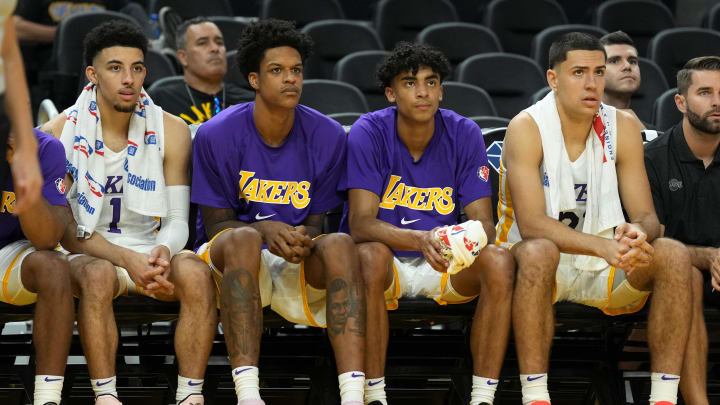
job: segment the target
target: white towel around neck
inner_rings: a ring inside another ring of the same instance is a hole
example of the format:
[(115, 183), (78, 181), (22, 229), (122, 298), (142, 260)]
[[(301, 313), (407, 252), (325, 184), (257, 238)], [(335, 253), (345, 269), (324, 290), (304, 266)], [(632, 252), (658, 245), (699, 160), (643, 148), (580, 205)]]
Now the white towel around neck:
[[(607, 238), (613, 238), (614, 227), (625, 221), (620, 201), (615, 163), (617, 143), (617, 132), (616, 109), (602, 103), (586, 141), (588, 193), (585, 218), (582, 232)], [(575, 191), (570, 162), (565, 146), (560, 119), (558, 114), (554, 92), (551, 91), (547, 96), (526, 110), (536, 122), (541, 136), (543, 152), (543, 160), (541, 165), (547, 216), (557, 219), (560, 212), (576, 209)], [(575, 255), (573, 259), (574, 266), (581, 270), (597, 271), (605, 268), (609, 265), (603, 258), (583, 255)], [(598, 129), (602, 134), (597, 134)], [(600, 136), (604, 139), (602, 143)]]
[[(99, 219), (104, 195), (105, 179), (104, 148), (99, 108), (97, 104), (97, 90), (95, 85), (89, 84), (84, 88), (75, 104), (64, 111), (67, 117), (60, 139), (65, 149), (67, 172), (73, 177), (73, 183), (67, 198), (77, 198), (77, 204), (72, 205), (74, 216), (78, 224), (77, 236), (89, 238), (94, 231)], [(167, 216), (168, 203), (165, 191), (163, 164), (164, 151), (163, 120), (163, 110), (154, 104), (143, 88), (134, 111), (131, 116), (128, 133), (127, 155), (124, 167), (125, 171), (125, 184), (123, 188), (123, 204), (127, 204), (128, 209), (141, 215), (163, 217)]]

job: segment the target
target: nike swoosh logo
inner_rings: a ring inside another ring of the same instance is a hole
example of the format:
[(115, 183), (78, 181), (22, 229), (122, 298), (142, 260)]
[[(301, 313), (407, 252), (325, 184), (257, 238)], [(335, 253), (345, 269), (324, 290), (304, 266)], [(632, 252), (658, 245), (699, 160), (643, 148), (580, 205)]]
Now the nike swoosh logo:
[(665, 381), (672, 380), (679, 380), (679, 377), (668, 377), (665, 375), (664, 375), (660, 378), (663, 380), (667, 380)]
[(534, 381), (544, 377), (545, 376), (539, 375), (541, 376), (534, 376), (536, 377), (529, 376), (527, 377), (527, 381)]
[(262, 216), (261, 217), (260, 213), (257, 213), (255, 217), (256, 220), (259, 221), (269, 218), (275, 215), (277, 214), (275, 213), (270, 215)]
[(374, 386), (379, 384), (383, 382), (384, 380), (383, 378), (382, 380), (374, 382), (371, 381), (369, 382), (368, 383), (369, 386)]
[(356, 373), (352, 373), (351, 376), (353, 378), (365, 377), (365, 375), (361, 373), (357, 374)]
[(101, 386), (111, 383), (113, 380), (114, 379), (110, 379), (110, 380), (102, 382), (98, 382), (97, 385), (97, 386)]
[(47, 382), (52, 382), (61, 381), (62, 379), (63, 378), (51, 379), (47, 378), (49, 377), (45, 377), (44, 381)]
[(189, 381), (188, 384), (190, 386), (197, 386), (202, 384), (202, 382), (200, 382), (194, 383), (193, 381)]
[(401, 224), (404, 225), (410, 224), (416, 222), (420, 220), (420, 219), (409, 220), (405, 220), (404, 216), (401, 220)]
[(500, 382), (498, 381), (494, 382), (490, 381), (487, 381), (487, 385), (496, 385)]
[(252, 369), (252, 367), (248, 368), (247, 368), (235, 371), (235, 375), (238, 375), (244, 372)]

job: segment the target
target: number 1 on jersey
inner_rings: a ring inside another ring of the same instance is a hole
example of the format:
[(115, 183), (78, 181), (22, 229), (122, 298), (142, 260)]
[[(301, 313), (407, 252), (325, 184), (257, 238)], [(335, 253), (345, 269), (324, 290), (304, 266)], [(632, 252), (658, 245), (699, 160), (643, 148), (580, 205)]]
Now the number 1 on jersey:
[(117, 198), (113, 198), (110, 200), (110, 204), (113, 208), (113, 212), (112, 219), (109, 225), (109, 232), (114, 233), (121, 233), (121, 230), (117, 227), (120, 219), (121, 207), (121, 198)]

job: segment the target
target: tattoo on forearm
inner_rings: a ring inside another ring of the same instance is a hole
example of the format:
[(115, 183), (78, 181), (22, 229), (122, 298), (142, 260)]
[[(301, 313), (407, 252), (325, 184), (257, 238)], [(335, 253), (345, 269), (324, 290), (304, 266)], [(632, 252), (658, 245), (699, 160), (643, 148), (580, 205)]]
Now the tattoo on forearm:
[(329, 335), (331, 338), (345, 333), (346, 329), (351, 333), (357, 336), (365, 337), (365, 309), (364, 296), (361, 292), (349, 287), (347, 282), (341, 278), (337, 278), (330, 282), (327, 291), (327, 327)]
[(253, 365), (258, 361), (260, 341), (262, 331), (262, 306), (258, 283), (249, 271), (242, 269), (225, 272), (221, 290), (221, 317), (225, 333), (226, 344), (231, 361), (242, 359), (246, 361), (251, 361)]

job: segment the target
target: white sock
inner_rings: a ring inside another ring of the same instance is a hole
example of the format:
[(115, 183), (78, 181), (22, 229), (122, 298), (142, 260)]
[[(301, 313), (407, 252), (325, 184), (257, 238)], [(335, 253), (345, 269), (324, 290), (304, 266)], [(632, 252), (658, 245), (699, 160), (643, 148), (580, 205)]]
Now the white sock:
[(242, 366), (235, 368), (232, 372), (232, 376), (235, 386), (235, 390), (238, 400), (253, 399), (261, 399), (259, 392), (259, 370), (257, 367), (249, 366)]
[(98, 379), (91, 379), (91, 385), (94, 392), (96, 398), (101, 395), (110, 394), (117, 398), (118, 396), (116, 389), (116, 376), (106, 378)]
[(181, 402), (191, 395), (196, 394), (202, 394), (202, 390), (204, 382), (204, 379), (191, 379), (178, 375), (178, 381), (176, 393), (176, 402), (179, 403)]
[(550, 404), (550, 398), (547, 386), (548, 377), (547, 372), (543, 374), (520, 374), (522, 394), (522, 401), (523, 405), (530, 405), (534, 401), (545, 401)]
[(487, 403), (491, 405), (493, 404), (495, 394), (499, 381), (500, 380), (476, 376), (472, 376), (472, 385), (471, 400), (470, 405), (478, 405), (482, 403)]
[(43, 405), (50, 402), (60, 404), (62, 388), (64, 380), (64, 376), (40, 375), (36, 375), (35, 378), (34, 401), (33, 400), (34, 405)]
[(383, 405), (388, 405), (385, 389), (385, 377), (371, 378), (366, 378), (365, 383), (365, 389), (364, 404), (366, 405), (374, 401), (379, 401)]
[(677, 395), (680, 378), (680, 376), (676, 375), (652, 372), (651, 377), (651, 383), (650, 404), (652, 404), (663, 401), (667, 401), (673, 404), (677, 404)]
[(358, 371), (351, 371), (339, 375), (338, 377), (340, 392), (341, 404), (351, 401), (357, 401), (362, 402), (363, 398), (365, 383), (365, 373)]

